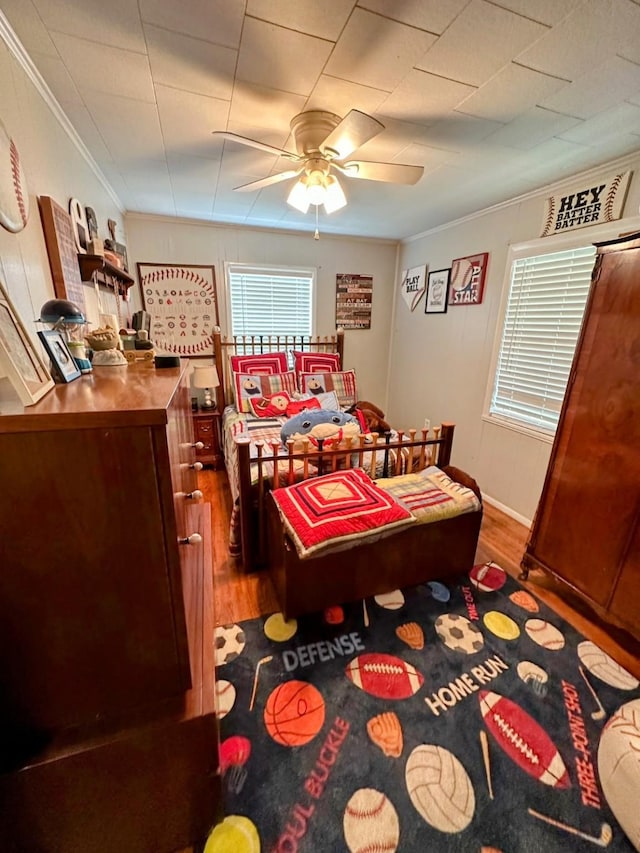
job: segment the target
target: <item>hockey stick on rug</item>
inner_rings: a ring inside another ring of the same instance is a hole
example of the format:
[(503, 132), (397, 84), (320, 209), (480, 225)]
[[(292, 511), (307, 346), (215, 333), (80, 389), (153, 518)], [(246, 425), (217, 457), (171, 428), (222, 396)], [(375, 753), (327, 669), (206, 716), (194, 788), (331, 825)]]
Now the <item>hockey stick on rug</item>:
[(456, 585), (426, 584), (287, 622), (278, 614), (216, 629), (217, 695), (226, 819), (211, 832), (205, 853), (338, 853), (409, 853), (471, 851), (514, 853), (640, 849), (640, 692), (637, 680), (492, 563), (477, 566)]

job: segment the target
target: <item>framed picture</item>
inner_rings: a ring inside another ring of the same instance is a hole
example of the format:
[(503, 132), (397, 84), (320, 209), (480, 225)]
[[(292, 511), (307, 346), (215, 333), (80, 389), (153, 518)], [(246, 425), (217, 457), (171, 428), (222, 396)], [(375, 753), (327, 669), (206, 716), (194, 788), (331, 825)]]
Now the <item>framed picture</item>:
[(446, 313), (448, 306), (448, 299), (451, 269), (443, 269), (441, 270), (433, 271), (428, 274), (427, 290), (425, 304), (425, 314)]
[(44, 330), (37, 333), (45, 349), (51, 360), (52, 368), (52, 372), (57, 381), (67, 383), (79, 377), (81, 374), (61, 333), (56, 330)]
[(482, 301), (489, 254), (481, 253), (457, 259), (452, 262), (449, 298), (449, 305), (461, 305), (480, 304)]
[(195, 358), (202, 357), (212, 358), (214, 328), (219, 325), (219, 315), (214, 266), (147, 263), (138, 263), (137, 268), (144, 309), (150, 316), (150, 337), (160, 352)]
[(51, 375), (16, 313), (6, 291), (0, 282), (0, 377), (8, 379), (18, 395), (22, 404), (26, 406), (34, 404), (55, 386)]

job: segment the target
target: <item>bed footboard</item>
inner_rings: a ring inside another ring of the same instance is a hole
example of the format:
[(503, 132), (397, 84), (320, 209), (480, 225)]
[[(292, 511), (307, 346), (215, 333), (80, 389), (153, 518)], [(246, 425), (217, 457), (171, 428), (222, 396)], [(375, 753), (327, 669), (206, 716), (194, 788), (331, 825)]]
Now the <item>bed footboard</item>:
[(339, 449), (325, 449), (320, 441), (317, 448), (307, 443), (301, 452), (294, 452), (292, 441), (285, 450), (277, 441), (269, 446), (257, 442), (254, 446), (258, 454), (252, 459), (252, 446), (248, 438), (240, 436), (235, 439), (238, 461), (238, 476), (241, 548), (243, 568), (248, 572), (263, 567), (268, 562), (268, 547), (269, 525), (267, 514), (267, 497), (271, 489), (287, 485), (345, 467), (361, 467), (374, 476), (392, 477), (411, 471), (418, 471), (434, 464), (443, 469), (450, 463), (455, 426), (452, 422), (434, 428), (431, 438), (428, 429), (399, 431), (397, 439), (392, 441), (390, 434), (381, 438), (374, 432), (371, 443), (365, 443), (365, 436), (360, 436), (357, 442), (346, 441)]
[(285, 531), (274, 500), (268, 497), (270, 571), (280, 606), (286, 619), (312, 612), (317, 612), (331, 606), (355, 601), (433, 580), (448, 581), (468, 572), (474, 564), (482, 517), (482, 509), (430, 523), (412, 525), (372, 544), (363, 543), (346, 550), (301, 560), (293, 543)]

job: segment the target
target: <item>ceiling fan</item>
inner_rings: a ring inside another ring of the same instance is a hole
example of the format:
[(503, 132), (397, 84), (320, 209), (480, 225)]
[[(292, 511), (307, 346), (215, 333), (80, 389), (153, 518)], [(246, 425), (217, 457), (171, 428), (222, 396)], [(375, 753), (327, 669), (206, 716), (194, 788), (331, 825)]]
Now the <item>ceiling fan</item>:
[(357, 149), (384, 130), (384, 125), (371, 116), (354, 109), (343, 118), (328, 111), (312, 110), (299, 113), (289, 122), (297, 153), (282, 149), (230, 132), (214, 130), (213, 135), (289, 159), (296, 164), (294, 168), (280, 172), (235, 188), (239, 192), (255, 191), (283, 181), (298, 177), (287, 199), (288, 203), (303, 213), (312, 205), (324, 204), (326, 212), (330, 213), (345, 206), (347, 201), (335, 171), (352, 178), (413, 185), (423, 176), (423, 166), (353, 160), (346, 159)]

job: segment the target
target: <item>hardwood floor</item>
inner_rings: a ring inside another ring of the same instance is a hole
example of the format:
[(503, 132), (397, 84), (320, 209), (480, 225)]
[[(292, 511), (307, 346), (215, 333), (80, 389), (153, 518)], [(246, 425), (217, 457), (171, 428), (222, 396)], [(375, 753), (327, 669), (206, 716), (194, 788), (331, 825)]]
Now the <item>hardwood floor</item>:
[[(243, 573), (239, 561), (228, 554), (228, 534), (231, 506), (231, 499), (226, 472), (206, 470), (199, 473), (199, 487), (211, 506), (216, 624), (225, 624), (240, 621), (280, 610), (269, 577), (265, 572)], [(640, 679), (640, 644), (623, 631), (602, 621), (570, 590), (540, 571), (532, 571), (524, 586), (636, 676)], [(494, 560), (515, 578), (519, 575), (521, 558), (525, 549), (528, 531), (525, 527), (495, 508), (485, 503), (483, 520), (475, 562)]]

